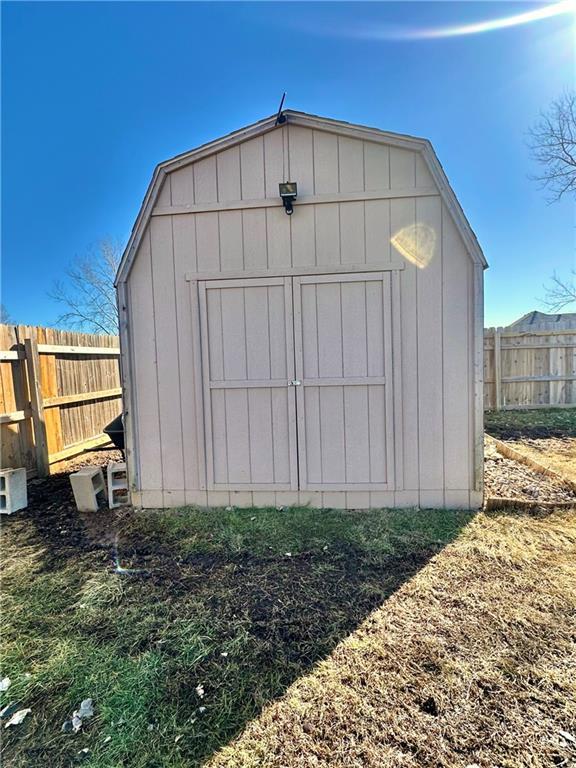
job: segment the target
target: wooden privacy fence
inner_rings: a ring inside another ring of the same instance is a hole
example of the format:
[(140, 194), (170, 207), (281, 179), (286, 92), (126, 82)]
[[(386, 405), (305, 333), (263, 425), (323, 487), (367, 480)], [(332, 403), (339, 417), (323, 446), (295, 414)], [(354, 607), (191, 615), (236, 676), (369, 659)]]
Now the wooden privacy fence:
[(121, 387), (119, 367), (119, 342), (116, 336), (95, 335), (37, 327), (0, 325), (0, 410), (1, 468), (25, 467), (30, 474), (46, 475), (51, 471), (49, 466), (109, 441), (101, 431), (121, 410)]
[(499, 328), (484, 329), (484, 409), (502, 409), (576, 406), (576, 330), (538, 330), (529, 332)]

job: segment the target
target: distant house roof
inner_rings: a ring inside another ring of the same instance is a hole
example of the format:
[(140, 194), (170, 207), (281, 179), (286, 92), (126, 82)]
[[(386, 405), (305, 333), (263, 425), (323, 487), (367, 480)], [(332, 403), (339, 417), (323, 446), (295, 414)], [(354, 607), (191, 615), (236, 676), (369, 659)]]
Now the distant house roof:
[(522, 330), (535, 330), (548, 329), (553, 330), (576, 329), (576, 313), (549, 314), (537, 311), (533, 311), (526, 314), (506, 327), (511, 329)]

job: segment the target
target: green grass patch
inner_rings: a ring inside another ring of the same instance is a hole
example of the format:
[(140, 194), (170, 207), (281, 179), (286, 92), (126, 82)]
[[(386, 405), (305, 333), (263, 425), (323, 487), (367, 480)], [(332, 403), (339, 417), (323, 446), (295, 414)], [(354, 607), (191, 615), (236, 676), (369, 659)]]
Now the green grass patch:
[(572, 408), (551, 408), (520, 410), (490, 411), (485, 412), (485, 431), (494, 437), (506, 440), (514, 440), (526, 438), (576, 437), (576, 407)]
[[(21, 726), (4, 731), (3, 765), (67, 767), (79, 761), (90, 768), (175, 768), (196, 766), (233, 737), (272, 700), (326, 655), (461, 530), (472, 515), (450, 511), (376, 511), (351, 513), (290, 508), (280, 510), (185, 510), (157, 513), (137, 513), (109, 518), (109, 525), (117, 530), (118, 548), (90, 534), (77, 516), (66, 519), (67, 531), (75, 524), (76, 548), (66, 547), (66, 538), (39, 526), (30, 518), (12, 519), (3, 525), (4, 595), (1, 674), (12, 678), (12, 687), (1, 695), (1, 707), (12, 701), (33, 711)], [(87, 696), (93, 699), (96, 713), (79, 734), (61, 734), (61, 725)], [(119, 574), (112, 569), (115, 556), (133, 573)]]

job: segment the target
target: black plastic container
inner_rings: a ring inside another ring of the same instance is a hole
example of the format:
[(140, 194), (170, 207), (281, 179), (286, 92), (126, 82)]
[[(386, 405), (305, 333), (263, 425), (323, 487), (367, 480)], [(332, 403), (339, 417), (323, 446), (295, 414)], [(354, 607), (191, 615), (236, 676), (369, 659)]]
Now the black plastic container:
[(125, 446), (124, 439), (124, 431), (122, 415), (120, 415), (114, 419), (104, 428), (103, 432), (109, 436), (115, 447), (122, 451), (123, 451)]

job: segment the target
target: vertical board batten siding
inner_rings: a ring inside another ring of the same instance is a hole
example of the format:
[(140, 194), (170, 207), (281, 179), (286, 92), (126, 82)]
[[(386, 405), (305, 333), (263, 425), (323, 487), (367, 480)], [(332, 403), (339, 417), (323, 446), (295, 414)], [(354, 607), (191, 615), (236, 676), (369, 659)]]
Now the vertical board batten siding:
[(219, 248), (220, 267), (222, 271), (242, 270), (244, 267), (244, 250), (243, 227), (242, 210), (218, 212)]
[[(401, 308), (400, 313), (402, 361), (402, 388), (403, 402), (402, 423), (403, 445), (403, 487), (407, 490), (419, 488), (419, 459), (418, 448), (419, 442), (418, 433), (419, 427), (418, 404), (418, 341), (416, 267), (407, 263), (400, 275)], [(391, 200), (391, 230), (393, 234), (398, 232), (404, 228), (415, 224), (415, 200), (411, 199)]]
[(172, 176), (170, 174), (165, 176), (158, 196), (157, 203), (158, 206), (169, 206), (172, 204), (171, 183)]
[[(440, 195), (297, 205), (291, 218), (279, 206), (155, 216), (129, 278), (133, 314), (134, 364), (139, 385), (136, 397), (142, 491), (171, 503), (183, 496), (193, 504), (212, 500), (285, 499), (338, 502), (345, 491), (277, 491), (230, 489), (205, 490), (203, 400), (208, 392), (201, 385), (197, 284), (185, 282), (186, 273), (233, 273), (263, 269), (326, 268), (326, 273), (341, 265), (388, 265), (405, 257), (390, 242), (401, 230), (418, 254), (424, 244), (418, 226), (427, 226), (435, 238), (430, 261), (420, 269), (406, 257), (403, 270), (390, 274), (388, 294), (393, 313), (387, 330), (392, 364), (384, 386), (306, 386), (299, 395), (305, 402), (306, 471), (313, 482), (333, 482), (341, 472), (358, 483), (384, 482), (379, 466), (394, 467), (396, 490), (346, 491), (348, 505), (361, 506), (381, 501), (400, 506), (420, 504), (467, 506), (479, 496), (472, 483), (479, 418), (475, 404), (477, 365), (473, 359), (476, 323), (473, 266), (468, 249)], [(436, 185), (422, 153), (291, 123), (169, 173), (157, 205), (185, 205), (277, 198), (279, 181), (297, 181), (299, 196), (423, 189)], [(273, 465), (287, 467), (284, 447), (273, 440), (273, 423), (283, 428), (282, 389), (269, 388), (270, 412), (259, 408), (266, 391), (256, 386), (243, 389), (237, 385), (211, 391), (210, 425), (217, 483), (262, 484), (292, 482), (285, 472), (275, 473)], [(226, 304), (206, 302), (211, 324), (209, 360), (213, 378), (248, 380), (267, 355), (241, 334), (255, 338), (251, 323), (262, 324), (262, 287), (253, 287), (248, 300), (243, 293), (243, 324), (228, 288)], [(312, 337), (344, 325), (359, 335), (363, 321), (373, 330), (371, 284), (351, 284), (345, 290), (328, 281), (322, 288), (302, 292), (302, 314)], [(362, 349), (346, 346), (346, 331), (341, 329), (341, 356), (319, 349), (316, 375), (340, 377), (366, 363), (375, 377), (374, 360), (361, 360)], [(381, 410), (390, 431), (387, 446), (373, 445), (351, 416), (360, 413), (379, 420)], [(556, 371), (565, 371), (572, 364), (560, 353), (536, 361), (543, 371), (550, 358)], [(241, 442), (248, 431), (265, 436), (259, 447)], [(540, 399), (549, 390), (564, 398), (565, 386), (541, 387)], [(219, 347), (217, 328), (219, 323), (228, 348)], [(233, 464), (238, 475), (230, 479), (228, 467)], [(342, 440), (355, 448), (342, 452)], [(340, 371), (330, 369), (339, 361)]]
[(195, 197), (194, 201), (196, 204), (217, 202), (218, 198), (218, 182), (216, 168), (216, 155), (202, 159), (193, 164)]
[(158, 399), (160, 428), (159, 433), (163, 472), (163, 487), (167, 489), (184, 489), (184, 466), (182, 440), (182, 416), (180, 406), (180, 386), (181, 378), (179, 348), (175, 307), (175, 282), (171, 217), (161, 217), (151, 221), (151, 246), (154, 319), (156, 346)]
[(339, 192), (357, 192), (364, 191), (364, 144), (361, 140), (339, 136), (338, 141), (339, 185)]
[(132, 406), (137, 422), (137, 432), (139, 439), (137, 451), (138, 471), (142, 489), (158, 491), (162, 489), (162, 465), (159, 436), (160, 429), (159, 416), (156, 344), (154, 321), (154, 313), (150, 240), (150, 232), (149, 227), (140, 245), (138, 257), (135, 261), (131, 272), (129, 284), (132, 327), (131, 341), (133, 346), (134, 380), (146, 383), (135, 387), (135, 401)]
[(364, 147), (365, 191), (372, 192), (390, 188), (390, 148), (387, 146), (370, 142), (365, 142)]
[(402, 189), (411, 188), (416, 186), (416, 153), (408, 150), (390, 147), (390, 187), (393, 189)]
[(218, 212), (196, 214), (196, 243), (197, 265), (199, 271), (220, 271), (220, 230), (219, 223), (220, 221)]
[(365, 246), (366, 264), (373, 264), (390, 263), (392, 256), (390, 214), (390, 200), (369, 200), (364, 203), (364, 216), (366, 239)]
[(268, 133), (264, 135), (265, 198), (277, 198), (279, 193), (278, 184), (282, 181), (287, 181), (288, 170), (287, 165), (287, 158), (285, 155), (285, 142), (286, 126), (278, 130)]
[(266, 269), (268, 265), (268, 255), (266, 225), (266, 209), (247, 209), (242, 211), (242, 243), (244, 268), (248, 270), (253, 269)]
[(199, 464), (199, 457), (203, 450), (203, 442), (196, 426), (200, 417), (197, 407), (198, 397), (194, 355), (197, 342), (194, 335), (194, 309), (190, 300), (190, 289), (185, 279), (185, 274), (196, 261), (195, 230), (195, 217), (176, 217), (172, 218), (173, 231), (175, 308), (179, 362), (180, 390), (180, 403), (184, 480), (183, 488), (201, 488), (204, 481)]
[(243, 200), (252, 200), (263, 199), (265, 195), (264, 143), (263, 137), (259, 137), (250, 141), (240, 145), (241, 163), (241, 196)]
[(301, 215), (297, 217), (291, 216), (289, 218), (291, 233), (291, 266), (313, 266), (317, 263), (316, 254), (316, 244), (317, 240), (315, 230), (315, 215), (314, 206), (306, 206), (297, 212)]
[(265, 209), (268, 258), (268, 268), (277, 268), (291, 265), (291, 229), (290, 218), (284, 213), (283, 209), (275, 208)]
[(471, 352), (469, 345), (470, 337), (469, 329), (471, 317), (471, 298), (469, 290), (462, 290), (462, 286), (470, 286), (472, 278), (471, 265), (450, 216), (443, 205), (442, 212), (442, 241), (443, 263), (442, 298), (443, 314), (443, 361), (444, 461), (445, 485), (447, 489), (456, 490), (471, 487), (471, 463), (462, 460), (462, 445), (470, 445), (472, 430), (470, 419), (471, 409), (471, 372), (470, 368)]
[[(298, 194), (301, 196), (314, 194), (314, 173), (313, 132), (309, 129), (296, 126), (288, 126), (289, 160), (290, 176), (289, 180), (297, 182), (298, 188)], [(278, 187), (276, 187), (276, 196), (278, 193)]]
[[(194, 182), (194, 166), (190, 165), (184, 167), (169, 174), (169, 178), (171, 182), (171, 195), (172, 205), (191, 205), (195, 203)], [(158, 205), (162, 204), (160, 201)]]
[(365, 242), (366, 232), (364, 213), (364, 201), (339, 204), (340, 210), (340, 253), (341, 263), (346, 264), (361, 264), (366, 262), (366, 246)]
[(322, 194), (331, 193), (339, 189), (338, 174), (338, 139), (336, 135), (319, 131), (313, 131), (313, 138), (314, 166), (314, 188), (315, 194)]
[(222, 202), (238, 200), (242, 197), (241, 190), (240, 153), (240, 149), (237, 145), (216, 155), (217, 165), (218, 193), (218, 200)]
[[(423, 489), (438, 489), (444, 487), (443, 464), (443, 372), (442, 367), (443, 355), (442, 314), (442, 265), (441, 204), (439, 198), (416, 198), (416, 225), (430, 227), (436, 238), (430, 260), (424, 268), (416, 270), (416, 292), (418, 367), (418, 386), (419, 486)], [(420, 249), (423, 245), (417, 242), (416, 247)]]
[(156, 207), (199, 205), (203, 203), (232, 202), (270, 198), (277, 199), (279, 181), (297, 181), (299, 197), (335, 193), (374, 192), (391, 189), (428, 188), (436, 186), (423, 155), (415, 151), (391, 147), (374, 142), (337, 135), (329, 132), (292, 125), (286, 125), (280, 129), (267, 133), (168, 173), (156, 201)]

